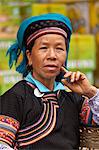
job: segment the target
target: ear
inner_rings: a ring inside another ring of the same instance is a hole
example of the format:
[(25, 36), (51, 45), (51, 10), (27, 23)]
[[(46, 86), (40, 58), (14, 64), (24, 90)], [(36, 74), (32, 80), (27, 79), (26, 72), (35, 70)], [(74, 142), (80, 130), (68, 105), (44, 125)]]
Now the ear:
[(31, 52), (28, 50), (26, 50), (26, 54), (28, 61), (28, 65), (31, 66), (32, 64)]

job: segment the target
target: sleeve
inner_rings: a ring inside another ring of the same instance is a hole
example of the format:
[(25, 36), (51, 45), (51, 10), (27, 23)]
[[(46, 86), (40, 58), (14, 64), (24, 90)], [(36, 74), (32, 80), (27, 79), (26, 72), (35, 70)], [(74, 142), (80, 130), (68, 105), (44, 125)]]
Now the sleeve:
[(2, 143), (2, 142), (6, 144), (12, 148), (15, 146), (16, 136), (17, 132), (19, 129), (22, 118), (22, 97), (16, 94), (12, 91), (9, 91), (7, 92), (3, 95), (0, 97), (0, 143)]
[(4, 144), (0, 144), (0, 150), (15, 150), (13, 148), (9, 147), (9, 146)]
[(99, 125), (99, 91), (98, 89), (96, 95), (89, 99), (86, 97), (83, 98), (85, 99), (82, 105), (81, 111), (80, 114), (81, 124), (84, 124), (90, 126), (95, 126)]
[(97, 89), (97, 91), (96, 95), (89, 99), (89, 105), (93, 114), (93, 119), (97, 124), (98, 126), (99, 124), (99, 89)]

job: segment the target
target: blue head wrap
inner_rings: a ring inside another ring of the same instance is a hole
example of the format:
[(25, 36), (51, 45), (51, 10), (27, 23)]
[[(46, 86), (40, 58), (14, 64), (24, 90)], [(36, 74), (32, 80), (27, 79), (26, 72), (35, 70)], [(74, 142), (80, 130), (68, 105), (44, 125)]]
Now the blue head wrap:
[[(71, 33), (72, 33), (72, 29), (70, 20), (66, 17), (60, 14), (53, 13), (49, 13), (49, 14), (40, 15), (38, 16), (34, 16), (24, 20), (20, 26), (19, 29), (17, 33), (17, 38), (16, 43), (15, 43), (8, 49), (7, 54), (8, 56), (9, 54), (9, 63), (10, 69), (13, 65), (14, 62), (16, 66), (16, 71), (18, 71), (20, 73), (24, 74), (26, 70), (27, 59), (26, 56), (26, 48), (24, 39), (24, 35), (26, 30), (31, 23), (35, 23), (37, 21), (44, 20), (44, 21), (48, 20), (52, 20), (59, 21), (65, 24), (67, 28), (68, 28), (70, 32), (69, 33), (69, 41), (67, 47), (67, 56), (68, 56), (69, 45)], [(67, 57), (66, 59), (65, 65), (67, 65)]]

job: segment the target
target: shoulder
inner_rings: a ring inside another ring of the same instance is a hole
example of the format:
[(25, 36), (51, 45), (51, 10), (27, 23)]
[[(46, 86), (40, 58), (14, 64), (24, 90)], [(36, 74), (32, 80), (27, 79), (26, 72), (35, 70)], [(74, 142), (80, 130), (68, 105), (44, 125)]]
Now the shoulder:
[(12, 96), (23, 97), (25, 95), (26, 91), (31, 89), (31, 87), (27, 84), (25, 80), (22, 80), (18, 82), (14, 85), (12, 86), (14, 87), (12, 87), (8, 90), (2, 95), (1, 94), (2, 99), (3, 97), (7, 97), (8, 95), (8, 97)]
[(14, 91), (18, 90), (19, 92), (20, 89), (24, 89), (27, 85), (26, 81), (24, 80), (22, 80), (18, 82), (14, 85), (13, 86), (10, 90), (7, 91)]
[(8, 90), (2, 95), (0, 97), (0, 102), (1, 106), (0, 111), (1, 109), (1, 114), (12, 117), (13, 118), (14, 118), (19, 121), (20, 119), (21, 121), (21, 117), (23, 116), (21, 116), (23, 109), (23, 105), (25, 100), (24, 95), (26, 95), (22, 93), (24, 93), (23, 90), (23, 88), (25, 83), (22, 79), (22, 81), (20, 81), (13, 86), (13, 87)]

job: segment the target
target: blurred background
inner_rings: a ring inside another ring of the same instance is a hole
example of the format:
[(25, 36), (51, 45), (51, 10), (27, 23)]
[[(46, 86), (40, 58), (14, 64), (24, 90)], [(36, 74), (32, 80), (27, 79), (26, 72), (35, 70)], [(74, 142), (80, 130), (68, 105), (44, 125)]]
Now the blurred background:
[(6, 52), (9, 46), (15, 41), (18, 28), (21, 22), (26, 18), (32, 16), (46, 13), (51, 12), (55, 12), (63, 14), (69, 17), (72, 23), (73, 29), (73, 34), (71, 38), (70, 49), (68, 65), (68, 69), (71, 70), (79, 70), (85, 73), (92, 84), (93, 84), (97, 87), (99, 87), (99, 0), (0, 0), (0, 95), (2, 94), (13, 85), (18, 81), (22, 79), (22, 76), (16, 72), (14, 67), (10, 70), (8, 66), (8, 59), (6, 56)]

